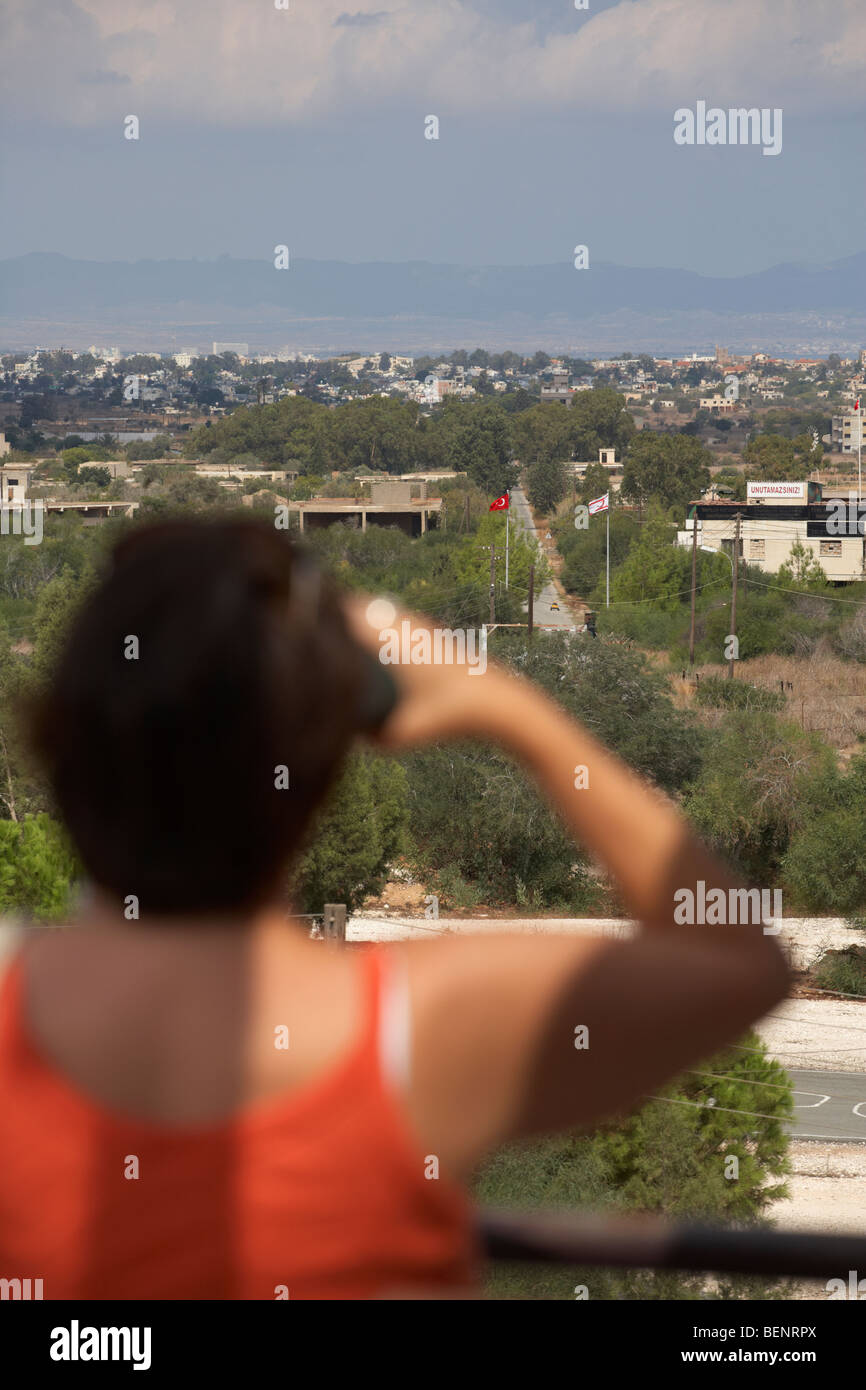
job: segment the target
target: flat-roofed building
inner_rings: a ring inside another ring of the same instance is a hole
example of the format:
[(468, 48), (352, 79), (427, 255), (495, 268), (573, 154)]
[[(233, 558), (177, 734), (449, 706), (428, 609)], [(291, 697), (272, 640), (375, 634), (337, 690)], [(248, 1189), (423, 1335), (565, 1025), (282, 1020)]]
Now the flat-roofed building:
[(851, 503), (848, 494), (829, 493), (813, 482), (748, 483), (746, 502), (705, 498), (690, 504), (684, 527), (678, 533), (678, 544), (691, 547), (694, 527), (698, 533), (698, 545), (733, 556), (738, 514), (740, 518), (739, 559), (768, 573), (775, 573), (790, 559), (792, 548), (797, 540), (818, 563), (831, 583), (862, 582), (866, 576), (866, 551), (859, 527), (857, 503)]
[(11, 464), (0, 467), (0, 505), (7, 506), (19, 504), (27, 500), (33, 469), (28, 464)]
[(833, 448), (841, 452), (857, 452), (859, 442), (866, 443), (866, 431), (861, 442), (861, 432), (863, 428), (863, 411), (859, 413), (852, 413), (840, 416), (834, 416), (832, 420), (832, 432), (831, 436)]
[(434, 518), (438, 519), (443, 510), (443, 499), (426, 497), (426, 482), (418, 482), (420, 496), (412, 498), (413, 482), (391, 481), (372, 481), (370, 498), (355, 499), (319, 497), (308, 501), (287, 503), (288, 513), (298, 513), (300, 530), (315, 529), (342, 521), (351, 523), (365, 532), (369, 524), (397, 527), (409, 536), (415, 537), (426, 533)]

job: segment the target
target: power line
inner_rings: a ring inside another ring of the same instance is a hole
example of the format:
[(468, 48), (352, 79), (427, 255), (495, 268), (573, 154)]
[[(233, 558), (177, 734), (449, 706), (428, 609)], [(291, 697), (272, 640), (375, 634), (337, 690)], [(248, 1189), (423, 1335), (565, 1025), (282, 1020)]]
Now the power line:
[[(866, 1028), (864, 1025), (856, 1026), (834, 1023), (822, 1023), (817, 1026), (834, 1028), (838, 1030), (849, 1031), (854, 1031), (866, 1035)], [(773, 1012), (768, 1016), (783, 1021), (802, 1024), (815, 1024), (815, 1020), (811, 1019), (799, 1018), (784, 1014), (780, 1014)]]
[[(761, 1112), (752, 1112), (738, 1108), (715, 1105), (709, 1105), (705, 1102), (684, 1100), (675, 1098), (655, 1095), (648, 1095), (644, 1099), (702, 1110), (709, 1110), (715, 1113), (731, 1113), (754, 1119), (762, 1118), (775, 1122), (790, 1123), (794, 1117), (788, 1116), (771, 1115)], [(825, 1138), (856, 1139), (856, 1135), (840, 1136), (831, 1132), (839, 1127), (837, 1123), (831, 1126), (810, 1119), (809, 1124), (822, 1133), (813, 1137)]]
[[(783, 1045), (774, 1044), (772, 1050), (794, 1056), (814, 1057), (844, 1055), (851, 1053), (866, 1054), (866, 1046), (855, 1048), (839, 1048), (805, 1049), (788, 1048)], [(767, 1054), (767, 1047), (752, 1048), (745, 1045), (733, 1044), (727, 1044), (728, 1048), (758, 1054), (763, 1056)], [(859, 1076), (866, 1073), (852, 1072), (851, 1075)]]

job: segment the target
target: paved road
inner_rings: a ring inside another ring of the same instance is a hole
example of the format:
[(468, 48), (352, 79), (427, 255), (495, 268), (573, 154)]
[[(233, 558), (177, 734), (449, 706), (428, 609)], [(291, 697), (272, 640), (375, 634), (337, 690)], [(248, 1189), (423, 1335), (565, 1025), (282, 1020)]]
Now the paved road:
[(793, 1137), (829, 1140), (850, 1140), (866, 1142), (866, 1074), (858, 1073), (803, 1070), (789, 1070), (795, 1089), (795, 1115), (792, 1130)]
[[(549, 583), (535, 596), (534, 609), (534, 620), (536, 624), (568, 628), (575, 626), (576, 620), (565, 607), (553, 583)], [(511, 489), (511, 503), (512, 523), (523, 528), (531, 536), (535, 536), (543, 547), (544, 533), (538, 534), (534, 525), (528, 502), (522, 490), (516, 487)], [(550, 606), (555, 602), (560, 603), (559, 611), (555, 610)]]

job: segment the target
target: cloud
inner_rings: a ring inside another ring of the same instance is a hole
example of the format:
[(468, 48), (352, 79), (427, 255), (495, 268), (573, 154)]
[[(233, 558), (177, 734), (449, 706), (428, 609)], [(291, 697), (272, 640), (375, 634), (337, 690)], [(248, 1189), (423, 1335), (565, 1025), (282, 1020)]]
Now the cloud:
[(347, 13), (340, 14), (334, 22), (335, 26), (354, 26), (358, 27), (378, 25), (388, 18), (387, 12), (379, 11), (371, 13), (360, 12), (351, 14)]
[(106, 84), (127, 84), (131, 81), (128, 75), (104, 70), (97, 70), (90, 73), (82, 73), (80, 79), (83, 83), (87, 83), (95, 85)]
[[(351, 14), (342, 0), (292, 0), (288, 10), (277, 10), (271, 0), (138, 0), (134, 7), (120, 6), (113, 0), (7, 0), (1, 78), (8, 110), (36, 112), (44, 119), (89, 126), (120, 119), (131, 109), (146, 118), (225, 126), (282, 125), (359, 118), (385, 109), (410, 121), (431, 112), (444, 116), (585, 112), (610, 116), (668, 112), (702, 98), (715, 105), (782, 106), (788, 111), (829, 115), (861, 110), (865, 100), (862, 73), (866, 57), (866, 6), (862, 0), (835, 0), (831, 7), (804, 0), (628, 0), (603, 10), (575, 13), (574, 31), (542, 32), (523, 6), (496, 8), (458, 0), (358, 0)], [(115, 83), (93, 81), (96, 70), (117, 74)], [(111, 88), (122, 80), (124, 112)]]

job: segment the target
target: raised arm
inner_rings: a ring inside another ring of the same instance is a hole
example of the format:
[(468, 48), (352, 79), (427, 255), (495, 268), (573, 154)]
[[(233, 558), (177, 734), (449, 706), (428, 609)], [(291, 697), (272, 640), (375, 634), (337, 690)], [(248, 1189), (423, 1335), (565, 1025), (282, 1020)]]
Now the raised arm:
[[(743, 886), (697, 841), (672, 803), (636, 776), (536, 687), (493, 666), (475, 679), (463, 668), (397, 668), (405, 695), (383, 737), (394, 746), (450, 736), (489, 738), (522, 762), (573, 833), (611, 873), (640, 929), (631, 941), (533, 934), (463, 937), (409, 949), (416, 1031), (413, 1104), (417, 1124), (430, 1137), (453, 1143), (452, 1165), (463, 1169), (492, 1143), (522, 1134), (592, 1123), (636, 1101), (684, 1068), (736, 1037), (784, 996), (789, 973), (775, 938), (758, 922), (729, 920), (744, 913), (745, 900), (730, 894)], [(715, 900), (725, 905), (707, 921), (682, 922), (688, 892), (697, 906)]]

